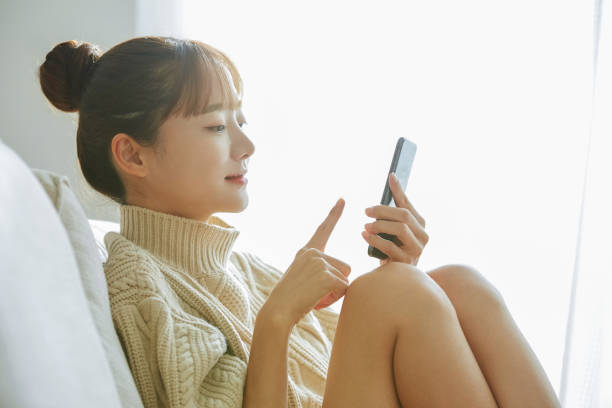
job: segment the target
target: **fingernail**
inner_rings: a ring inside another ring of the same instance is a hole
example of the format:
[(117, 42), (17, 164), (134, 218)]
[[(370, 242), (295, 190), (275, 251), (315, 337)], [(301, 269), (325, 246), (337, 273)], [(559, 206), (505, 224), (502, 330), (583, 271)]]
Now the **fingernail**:
[(394, 179), (394, 181), (398, 181), (398, 179), (394, 172), (392, 174), (392, 179)]

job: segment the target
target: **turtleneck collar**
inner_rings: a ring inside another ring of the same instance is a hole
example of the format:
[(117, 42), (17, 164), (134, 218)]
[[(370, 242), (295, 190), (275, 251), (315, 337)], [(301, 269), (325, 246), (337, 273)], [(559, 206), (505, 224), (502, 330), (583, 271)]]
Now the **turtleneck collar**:
[(217, 216), (211, 215), (206, 222), (169, 214), (134, 205), (120, 205), (120, 234), (151, 253), (169, 263), (183, 268), (192, 273), (200, 273), (206, 271), (216, 271), (225, 270), (231, 251), (240, 231)]

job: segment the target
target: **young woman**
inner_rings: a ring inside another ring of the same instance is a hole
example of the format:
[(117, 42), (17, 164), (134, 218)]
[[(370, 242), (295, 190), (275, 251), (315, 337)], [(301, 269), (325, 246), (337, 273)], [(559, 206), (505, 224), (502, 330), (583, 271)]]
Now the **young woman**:
[[(41, 89), (54, 107), (69, 112), (78, 111), (77, 150), (81, 169), (90, 186), (120, 204), (120, 232), (104, 236), (109, 255), (104, 267), (114, 322), (145, 407), (195, 407), (559, 407), (559, 403), (543, 369), (510, 314), (499, 292), (477, 271), (466, 265), (446, 265), (424, 273), (415, 266), (428, 239), (423, 220), (393, 178), (389, 180), (398, 208), (377, 205), (365, 211), (373, 220), (363, 238), (390, 257), (349, 284), (350, 265), (325, 253), (326, 244), (342, 212), (345, 201), (339, 200), (284, 274), (252, 253), (231, 250), (240, 232), (213, 213), (243, 211), (248, 205), (246, 166), (256, 148), (245, 132), (246, 117), (241, 108), (242, 83), (236, 68), (224, 53), (203, 42), (165, 37), (142, 37), (123, 42), (102, 54), (96, 45), (70, 41), (55, 46), (39, 69)], [(380, 232), (394, 233), (401, 240), (401, 247), (375, 235)], [(345, 295), (340, 315), (327, 307)]]

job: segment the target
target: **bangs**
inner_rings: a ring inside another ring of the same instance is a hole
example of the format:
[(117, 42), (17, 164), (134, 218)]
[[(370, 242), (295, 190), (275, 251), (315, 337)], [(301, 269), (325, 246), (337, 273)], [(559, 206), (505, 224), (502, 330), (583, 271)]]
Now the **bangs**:
[(200, 115), (204, 113), (210, 102), (210, 97), (214, 84), (220, 87), (222, 95), (222, 109), (236, 108), (237, 100), (233, 99), (233, 86), (240, 101), (243, 95), (242, 80), (234, 64), (224, 53), (209, 45), (200, 41), (192, 40), (186, 40), (182, 49), (178, 50), (180, 76), (176, 87), (178, 91), (178, 99), (171, 111), (171, 115), (181, 115), (185, 117)]

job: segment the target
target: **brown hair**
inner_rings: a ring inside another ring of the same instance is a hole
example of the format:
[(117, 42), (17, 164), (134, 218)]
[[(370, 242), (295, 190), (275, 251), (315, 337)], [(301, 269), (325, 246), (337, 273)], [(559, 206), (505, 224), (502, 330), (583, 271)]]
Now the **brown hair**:
[(156, 146), (159, 128), (169, 116), (181, 114), (186, 117), (203, 113), (208, 105), (212, 87), (211, 74), (220, 82), (223, 95), (223, 107), (227, 108), (232, 95), (231, 84), (224, 69), (228, 69), (240, 100), (243, 93), (242, 80), (233, 62), (221, 51), (201, 41), (154, 36), (148, 36), (130, 39), (115, 46), (103, 54), (97, 45), (72, 40), (56, 45), (46, 56), (38, 71), (42, 91), (54, 107), (67, 112), (79, 111), (77, 134), (77, 153), (82, 173), (90, 186), (120, 204), (125, 204), (125, 188), (112, 162), (111, 142), (116, 133), (125, 133), (144, 146)]

